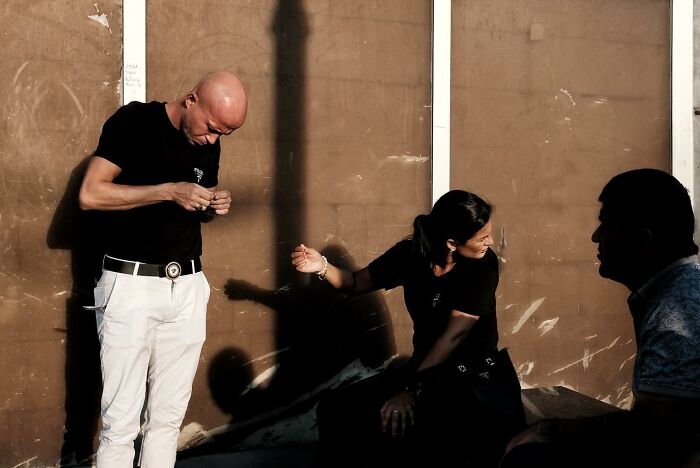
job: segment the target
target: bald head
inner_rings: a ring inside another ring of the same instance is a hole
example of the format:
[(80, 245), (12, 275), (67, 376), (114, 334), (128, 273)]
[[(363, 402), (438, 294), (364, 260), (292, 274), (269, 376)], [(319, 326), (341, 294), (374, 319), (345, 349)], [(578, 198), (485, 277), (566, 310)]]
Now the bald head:
[(197, 83), (191, 94), (197, 96), (202, 106), (206, 107), (219, 122), (230, 130), (235, 130), (243, 124), (247, 113), (247, 97), (241, 81), (233, 74), (227, 71), (220, 71), (207, 74)]
[(240, 80), (232, 73), (225, 71), (220, 71), (205, 75), (187, 95), (175, 102), (166, 104), (166, 108), (169, 117), (174, 126), (182, 131), (190, 144), (195, 145), (214, 144), (220, 136), (230, 134), (243, 125), (247, 112), (247, 99), (245, 90)]

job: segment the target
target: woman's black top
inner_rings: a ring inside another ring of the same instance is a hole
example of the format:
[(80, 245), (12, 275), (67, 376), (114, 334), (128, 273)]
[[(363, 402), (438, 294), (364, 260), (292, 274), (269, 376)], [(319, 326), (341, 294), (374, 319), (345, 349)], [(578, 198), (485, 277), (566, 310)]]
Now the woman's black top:
[(496, 350), (498, 339), (495, 292), (498, 284), (498, 258), (490, 248), (482, 259), (471, 259), (457, 255), (455, 267), (443, 276), (435, 276), (431, 267), (424, 258), (413, 251), (412, 241), (407, 239), (399, 242), (385, 253), (369, 264), (368, 269), (374, 286), (388, 290), (403, 285), (406, 307), (414, 323), (412, 364), (416, 366), (421, 363), (436, 341), (443, 334), (453, 310), (480, 317), (450, 358), (465, 358), (474, 357)]

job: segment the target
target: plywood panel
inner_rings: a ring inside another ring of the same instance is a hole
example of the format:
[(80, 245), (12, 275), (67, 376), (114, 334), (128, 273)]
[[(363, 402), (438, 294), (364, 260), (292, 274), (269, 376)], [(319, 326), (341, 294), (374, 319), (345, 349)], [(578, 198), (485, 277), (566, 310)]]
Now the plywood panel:
[[(293, 246), (300, 241), (319, 248), (340, 264), (360, 268), (410, 232), (413, 217), (428, 208), (430, 171), (430, 1), (262, 1), (158, 1), (149, 1), (148, 62), (149, 99), (170, 100), (186, 91), (203, 72), (226, 67), (240, 75), (249, 93), (248, 122), (231, 137), (223, 138), (220, 185), (233, 191), (233, 207), (228, 217), (204, 228), (206, 273), (213, 287), (208, 317), (209, 332), (185, 423), (196, 421), (210, 428), (231, 420), (237, 421), (306, 394), (355, 358), (375, 365), (397, 352), (409, 354), (411, 331), (400, 291), (353, 300), (332, 294), (319, 280), (294, 274), (288, 258)], [(244, 362), (250, 378), (270, 373), (257, 390), (238, 401), (237, 386), (220, 375), (222, 358), (233, 355)], [(212, 401), (211, 388), (221, 388), (231, 391), (227, 402)]]
[(620, 406), (630, 405), (631, 357), (634, 353), (633, 333), (625, 301), (626, 289), (597, 277), (596, 247), (590, 240), (598, 215), (597, 195), (611, 175), (636, 167), (669, 168), (669, 33), (669, 1), (493, 1), (455, 0), (453, 4), (452, 107), (452, 186), (469, 189), (488, 197), (496, 206), (494, 224), (502, 265), (498, 307), (502, 344), (509, 347), (524, 386), (564, 385)]
[(72, 177), (75, 169), (94, 149), (103, 121), (119, 105), (121, 32), (121, 2), (108, 0), (103, 2), (5, 1), (0, 8), (0, 29), (4, 45), (0, 51), (0, 92), (5, 103), (0, 112), (0, 163), (2, 175), (0, 179), (0, 237), (3, 246), (0, 253), (0, 360), (6, 378), (0, 387), (0, 412), (5, 423), (0, 424), (0, 466), (12, 466), (30, 459), (38, 466), (54, 465), (60, 456), (65, 431), (67, 453), (76, 447), (72, 442), (79, 439), (85, 447), (84, 452), (91, 453), (97, 409), (94, 396), (90, 399), (82, 398), (81, 387), (93, 395), (99, 392), (99, 366), (79, 357), (84, 351), (95, 352), (95, 346), (84, 346), (86, 334), (94, 336), (90, 313), (80, 309), (82, 294), (77, 292), (88, 284), (77, 284), (71, 258), (76, 253), (77, 231), (75, 189), (80, 178)]

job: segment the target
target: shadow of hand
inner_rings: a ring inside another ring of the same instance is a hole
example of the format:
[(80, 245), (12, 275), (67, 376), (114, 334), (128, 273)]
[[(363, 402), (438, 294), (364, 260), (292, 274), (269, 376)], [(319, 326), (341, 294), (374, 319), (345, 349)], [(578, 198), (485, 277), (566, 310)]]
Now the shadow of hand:
[(229, 300), (240, 300), (253, 299), (259, 297), (263, 290), (257, 286), (247, 281), (243, 280), (229, 279), (224, 286), (224, 292)]

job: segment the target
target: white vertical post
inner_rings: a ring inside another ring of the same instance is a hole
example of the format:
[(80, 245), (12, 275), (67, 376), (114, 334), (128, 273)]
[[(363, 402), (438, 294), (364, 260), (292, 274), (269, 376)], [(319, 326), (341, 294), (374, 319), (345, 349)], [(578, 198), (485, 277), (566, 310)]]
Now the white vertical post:
[(450, 116), (451, 68), (451, 0), (433, 0), (432, 57), (432, 205), (436, 202), (439, 197), (450, 189)]
[(145, 102), (146, 98), (146, 0), (122, 0), (123, 30), (123, 59), (122, 82), (122, 104), (126, 104), (132, 101), (138, 101)]
[(672, 30), (671, 103), (672, 173), (689, 191), (691, 195), (691, 200), (694, 200), (694, 146), (693, 123), (694, 116), (693, 99), (693, 0), (671, 0), (672, 14)]

